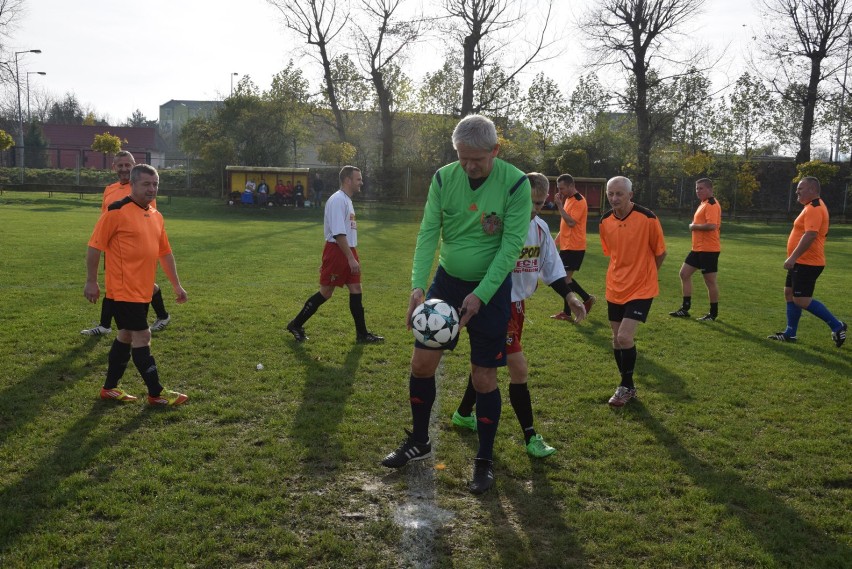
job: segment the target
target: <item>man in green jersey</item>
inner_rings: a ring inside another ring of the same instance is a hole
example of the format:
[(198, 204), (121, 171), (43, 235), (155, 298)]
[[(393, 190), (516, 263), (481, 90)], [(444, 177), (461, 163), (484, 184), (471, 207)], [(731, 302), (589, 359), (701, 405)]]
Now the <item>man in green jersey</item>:
[[(472, 115), (461, 120), (451, 136), (459, 160), (438, 170), (432, 179), (414, 254), (412, 274), (412, 291), (406, 318), (408, 329), (414, 309), (428, 298), (440, 298), (460, 309), (460, 326), (467, 327), (471, 351), (471, 378), (476, 394), (479, 449), (475, 459), (470, 492), (481, 494), (493, 486), (493, 446), (501, 411), (501, 396), (497, 384), (497, 368), (506, 365), (505, 339), (511, 311), (511, 273), (527, 235), (531, 209), (530, 183), (522, 171), (497, 158), (499, 147), (495, 126), (488, 118)], [(424, 459), (431, 455), (428, 424), (436, 393), (435, 374), (444, 349), (453, 349), (457, 340), (444, 348), (433, 349), (416, 342), (411, 362), (409, 389), (413, 428), (399, 447), (384, 458), (382, 465), (399, 469), (410, 461)], [(440, 242), (439, 265), (431, 285), (426, 292), (435, 252)]]

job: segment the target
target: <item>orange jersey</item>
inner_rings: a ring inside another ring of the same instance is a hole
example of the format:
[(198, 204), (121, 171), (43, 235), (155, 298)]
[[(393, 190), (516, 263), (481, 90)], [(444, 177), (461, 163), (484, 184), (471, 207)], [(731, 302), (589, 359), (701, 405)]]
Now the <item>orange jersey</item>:
[(600, 237), (604, 254), (610, 257), (606, 278), (606, 300), (616, 304), (624, 304), (632, 300), (653, 298), (659, 294), (656, 258), (665, 253), (666, 249), (661, 225), (654, 213), (644, 207), (634, 204), (633, 208), (624, 219), (618, 219), (612, 210), (608, 212), (600, 219)]
[[(104, 191), (101, 209), (102, 209), (102, 213), (106, 211), (109, 205), (130, 195), (131, 191), (131, 186), (129, 182), (126, 184), (121, 184), (119, 181), (106, 187)], [(152, 208), (156, 209), (156, 202), (154, 199), (150, 204)]]
[(716, 229), (712, 231), (692, 231), (692, 251), (701, 252), (720, 252), (721, 206), (714, 197), (711, 197), (700, 204), (694, 215), (693, 224), (716, 224)]
[(126, 302), (150, 302), (154, 285), (157, 262), (159, 258), (172, 252), (164, 227), (164, 222), (160, 213), (152, 207), (142, 208), (127, 197), (118, 202), (114, 202), (98, 220), (88, 244), (91, 247), (105, 252), (105, 283), (108, 296), (114, 300)]
[(557, 238), (557, 242), (559, 249), (565, 251), (570, 250), (585, 251), (587, 245), (586, 236), (586, 230), (588, 209), (587, 200), (578, 192), (572, 196), (565, 199), (563, 206), (564, 211), (576, 221), (576, 226), (570, 227), (563, 218), (560, 223), (560, 230)]
[(808, 249), (797, 259), (796, 263), (815, 266), (825, 266), (824, 243), (829, 227), (829, 213), (822, 199), (817, 198), (806, 204), (801, 212), (794, 222), (793, 227), (787, 243), (787, 255), (791, 255), (805, 233), (815, 231), (817, 236)]

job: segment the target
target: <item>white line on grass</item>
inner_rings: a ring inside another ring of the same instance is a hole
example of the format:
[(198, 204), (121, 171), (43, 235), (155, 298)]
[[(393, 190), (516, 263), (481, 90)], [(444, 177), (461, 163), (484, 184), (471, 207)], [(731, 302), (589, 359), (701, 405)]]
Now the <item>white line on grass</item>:
[[(441, 389), (438, 389), (430, 418), (430, 435), (433, 455), (433, 459), (414, 462), (407, 466), (407, 474), (408, 490), (406, 500), (395, 509), (394, 522), (404, 529), (400, 546), (400, 555), (402, 559), (402, 566), (420, 569), (428, 569), (434, 566), (435, 558), (435, 535), (439, 528), (453, 517), (453, 513), (436, 506), (436, 485), (434, 463), (434, 453), (438, 447), (437, 440), (438, 427)], [(443, 370), (442, 364), (436, 372), (436, 381), (439, 386)]]

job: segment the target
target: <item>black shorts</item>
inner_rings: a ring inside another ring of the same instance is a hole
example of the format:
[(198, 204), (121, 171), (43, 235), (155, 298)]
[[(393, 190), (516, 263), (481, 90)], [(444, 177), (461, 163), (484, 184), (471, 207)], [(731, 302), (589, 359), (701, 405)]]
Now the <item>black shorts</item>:
[[(483, 304), (479, 312), (471, 318), (466, 327), (468, 334), (471, 350), (470, 360), (472, 364), (480, 367), (491, 368), (506, 366), (506, 333), (511, 315), (511, 272), (487, 304)], [(465, 297), (478, 286), (479, 282), (465, 281), (451, 276), (439, 265), (427, 295), (427, 299), (440, 298), (459, 310)], [(415, 347), (423, 349), (454, 349), (458, 341), (458, 337), (445, 348), (431, 348), (415, 341)]]
[(140, 331), (148, 329), (147, 315), (149, 306), (149, 303), (128, 302), (120, 301), (113, 301), (113, 314), (118, 330)]
[(810, 265), (794, 264), (794, 268), (788, 271), (785, 283), (785, 288), (792, 288), (793, 297), (803, 297), (808, 298), (812, 297), (815, 289), (816, 282), (821, 273), (824, 269), (824, 266), (814, 266)]
[(695, 268), (700, 269), (702, 274), (714, 273), (718, 272), (718, 260), (720, 253), (718, 252), (701, 252), (691, 251), (687, 256), (684, 263)]
[(560, 258), (566, 271), (578, 271), (582, 264), (586, 250), (564, 250), (559, 252)]
[(610, 322), (620, 322), (625, 318), (636, 320), (645, 323), (652, 304), (653, 298), (648, 299), (637, 299), (629, 301), (625, 304), (616, 304), (608, 301), (608, 318)]

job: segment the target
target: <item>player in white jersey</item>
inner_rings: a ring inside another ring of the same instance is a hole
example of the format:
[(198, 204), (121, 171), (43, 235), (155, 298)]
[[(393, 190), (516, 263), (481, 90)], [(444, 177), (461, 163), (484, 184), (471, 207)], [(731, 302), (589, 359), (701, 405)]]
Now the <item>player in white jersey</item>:
[[(533, 205), (527, 238), (512, 273), (512, 313), (507, 332), (506, 343), (507, 362), (510, 378), (510, 401), (523, 431), (527, 453), (535, 458), (542, 458), (554, 453), (556, 449), (548, 445), (533, 427), (533, 415), (528, 385), (528, 367), (521, 343), (524, 320), (524, 301), (535, 292), (540, 278), (566, 301), (577, 323), (586, 317), (586, 311), (582, 302), (570, 289), (563, 264), (547, 224), (538, 216), (545, 201), (550, 186), (547, 177), (539, 173), (528, 173)], [(476, 430), (477, 422), (472, 410), (477, 397), (470, 378), (461, 403), (452, 418), (452, 424)]]

